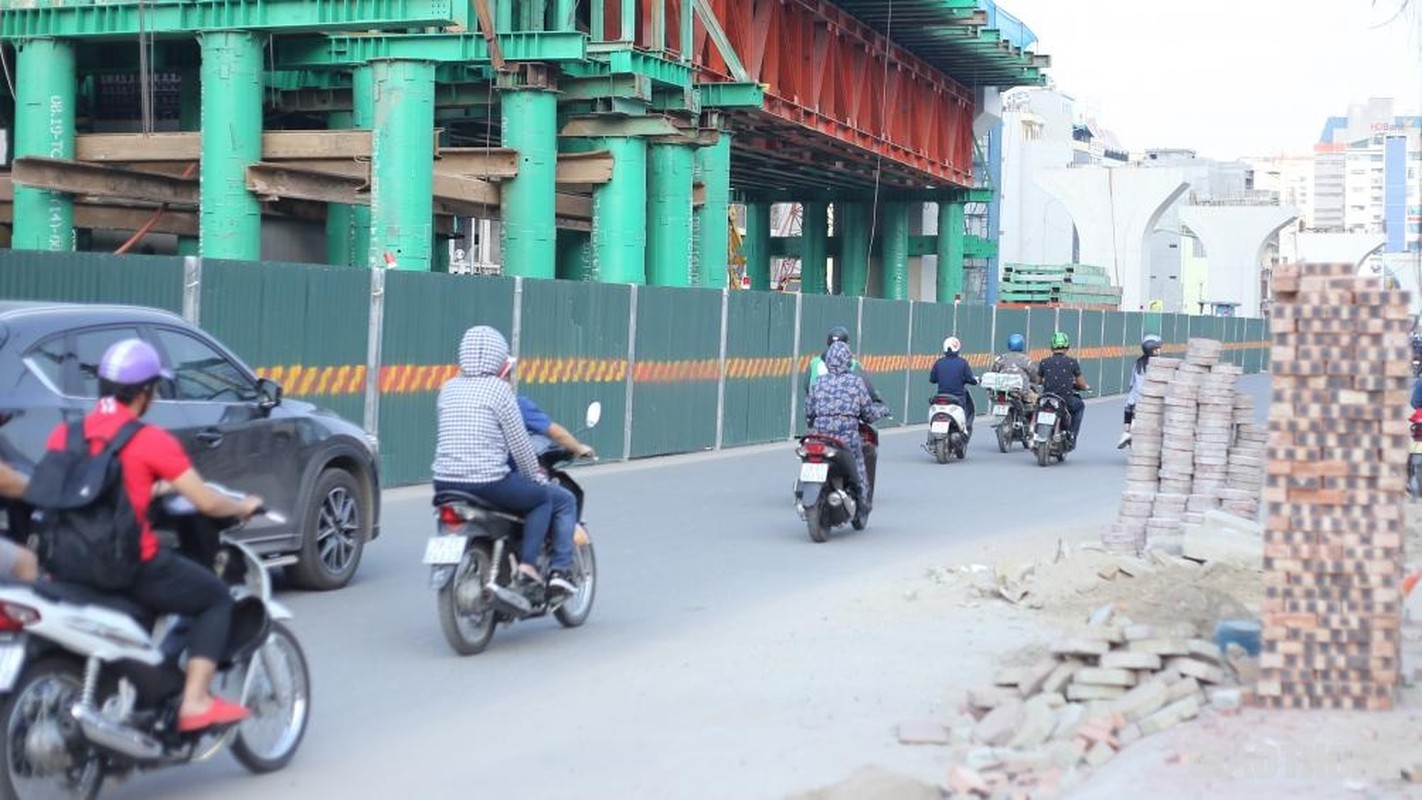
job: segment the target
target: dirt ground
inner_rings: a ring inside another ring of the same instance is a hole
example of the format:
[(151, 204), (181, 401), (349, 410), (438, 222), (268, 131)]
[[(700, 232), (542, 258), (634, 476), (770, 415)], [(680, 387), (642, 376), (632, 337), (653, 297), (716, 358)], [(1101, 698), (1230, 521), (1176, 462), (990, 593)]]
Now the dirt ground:
[[(1419, 587), (1409, 600), (1404, 628), (1404, 682), (1397, 708), (1388, 712), (1268, 711), (1252, 708), (1227, 712), (1208, 709), (1196, 719), (1123, 747), (1115, 757), (1096, 770), (1067, 773), (1059, 793), (1032, 793), (1032, 799), (1097, 800), (1148, 796), (1152, 800), (1286, 798), (1290, 800), (1333, 800), (1337, 798), (1422, 798), (1422, 784), (1405, 781), (1401, 770), (1412, 766), (1422, 773), (1422, 591)], [(1258, 571), (1170, 559), (1124, 559), (1095, 550), (1088, 534), (1072, 532), (1051, 545), (1049, 536), (1035, 542), (1038, 552), (1027, 552), (1019, 541), (982, 549), (978, 563), (943, 564), (930, 568), (909, 596), (943, 611), (970, 609), (975, 617), (1019, 626), (1036, 621), (1063, 628), (1083, 622), (1092, 612), (1112, 603), (1116, 614), (1144, 624), (1190, 620), (1208, 631), (1221, 619), (1255, 616), (1262, 598), (1262, 576)], [(946, 796), (931, 782), (867, 766), (839, 783), (797, 796), (795, 800), (868, 800)], [(1422, 568), (1422, 503), (1409, 507), (1408, 568)], [(1044, 639), (997, 655), (999, 666), (1021, 666), (1040, 659), (1050, 642)], [(941, 748), (942, 787), (952, 766), (961, 762), (972, 747), (959, 736)], [(957, 713), (950, 698), (940, 710), (939, 719), (952, 730)], [(953, 698), (983, 683), (955, 682), (946, 687), (945, 697)]]

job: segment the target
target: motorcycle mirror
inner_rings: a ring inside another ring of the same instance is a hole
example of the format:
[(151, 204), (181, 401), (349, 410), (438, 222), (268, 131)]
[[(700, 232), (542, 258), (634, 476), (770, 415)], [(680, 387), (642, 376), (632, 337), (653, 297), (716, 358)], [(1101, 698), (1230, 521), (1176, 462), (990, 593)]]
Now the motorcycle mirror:
[(595, 428), (601, 419), (602, 411), (602, 406), (600, 401), (594, 401), (588, 406), (585, 420), (586, 428), (590, 429)]

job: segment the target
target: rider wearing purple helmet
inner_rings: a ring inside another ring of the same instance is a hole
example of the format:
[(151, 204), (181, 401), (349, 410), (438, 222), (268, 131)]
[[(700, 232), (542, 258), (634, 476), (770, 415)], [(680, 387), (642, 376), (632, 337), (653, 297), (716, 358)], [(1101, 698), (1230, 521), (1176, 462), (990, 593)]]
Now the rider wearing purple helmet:
[[(212, 695), (208, 689), (227, 644), (233, 601), (226, 587), (211, 571), (161, 546), (148, 521), (148, 509), (156, 487), (165, 482), (194, 505), (201, 514), (216, 517), (248, 518), (262, 506), (262, 499), (253, 496), (237, 502), (207, 487), (177, 440), (164, 429), (138, 422), (152, 403), (160, 380), (172, 380), (172, 374), (162, 367), (160, 356), (150, 344), (136, 338), (117, 342), (106, 351), (96, 371), (100, 381), (100, 400), (84, 420), (84, 434), (93, 453), (98, 453), (111, 440), (128, 433), (132, 436), (119, 452), (124, 484), (141, 526), (140, 549), (142, 564), (135, 580), (123, 594), (155, 612), (185, 615), (193, 619), (184, 693), (178, 716), (178, 730), (188, 732), (237, 723), (249, 716), (247, 709)], [(67, 426), (62, 423), (52, 432), (47, 448), (61, 451), (66, 445)]]

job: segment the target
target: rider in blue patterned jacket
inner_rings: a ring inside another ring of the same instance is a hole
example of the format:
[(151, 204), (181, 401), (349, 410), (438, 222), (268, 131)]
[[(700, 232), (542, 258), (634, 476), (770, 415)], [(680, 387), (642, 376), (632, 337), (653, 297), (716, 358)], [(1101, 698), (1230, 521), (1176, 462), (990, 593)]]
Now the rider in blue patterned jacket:
[(809, 428), (814, 432), (840, 440), (852, 453), (856, 469), (856, 496), (863, 510), (868, 511), (870, 493), (859, 427), (860, 423), (871, 423), (883, 416), (880, 407), (874, 401), (864, 380), (850, 371), (853, 358), (848, 346), (842, 342), (833, 342), (826, 351), (824, 360), (828, 373), (814, 382), (806, 399), (806, 415)]

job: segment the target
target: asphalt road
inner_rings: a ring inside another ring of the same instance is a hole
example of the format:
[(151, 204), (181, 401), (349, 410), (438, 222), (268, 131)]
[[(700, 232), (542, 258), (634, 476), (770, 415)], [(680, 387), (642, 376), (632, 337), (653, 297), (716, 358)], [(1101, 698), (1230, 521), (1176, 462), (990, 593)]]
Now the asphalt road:
[[(790, 492), (797, 464), (790, 444), (591, 468), (578, 474), (589, 494), (587, 515), (599, 558), (599, 588), (593, 615), (584, 628), (564, 631), (551, 618), (501, 628), (487, 652), (467, 659), (454, 655), (441, 636), (421, 554), (432, 520), (427, 487), (387, 492), (383, 537), (369, 548), (355, 582), (330, 595), (283, 592), (313, 671), (313, 718), (300, 752), (288, 769), (265, 777), (250, 776), (226, 753), (205, 764), (136, 777), (104, 796), (128, 798), (493, 798), (768, 798), (842, 778), (863, 749), (886, 739), (885, 727), (904, 703), (892, 684), (920, 679), (904, 661), (925, 639), (920, 631), (894, 631), (894, 617), (857, 622), (880, 636), (837, 635), (834, 601), (891, 569), (927, 562), (946, 548), (1031, 527), (1047, 530), (1107, 522), (1119, 499), (1125, 455), (1113, 447), (1120, 430), (1121, 399), (1090, 402), (1081, 447), (1063, 463), (1040, 469), (1025, 450), (999, 455), (990, 429), (980, 423), (967, 460), (938, 466), (921, 448), (923, 428), (887, 432), (882, 439), (876, 507), (866, 532), (839, 529), (827, 544), (812, 544), (793, 510)], [(1255, 377), (1245, 384), (1262, 400), (1268, 380)]]

